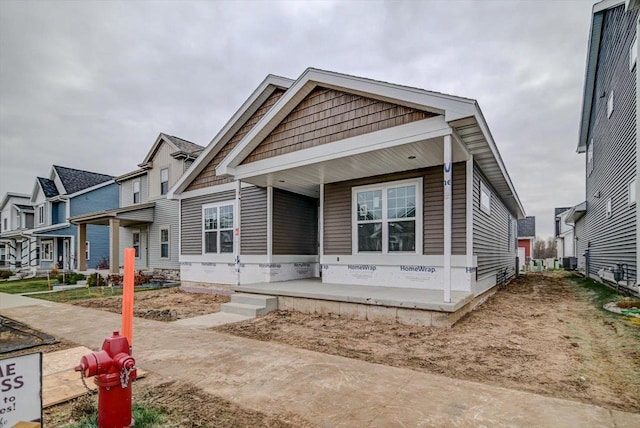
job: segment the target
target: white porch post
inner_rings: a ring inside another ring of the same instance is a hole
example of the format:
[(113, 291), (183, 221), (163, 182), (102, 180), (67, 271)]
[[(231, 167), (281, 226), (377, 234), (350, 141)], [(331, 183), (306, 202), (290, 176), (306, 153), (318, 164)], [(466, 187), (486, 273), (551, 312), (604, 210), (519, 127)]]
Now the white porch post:
[(450, 134), (444, 136), (444, 199), (444, 302), (451, 302), (451, 240), (452, 218), (452, 137)]
[[(639, 16), (636, 26), (637, 55), (638, 59), (636, 61), (636, 142), (636, 223), (636, 266), (640, 268), (640, 172), (640, 118), (640, 41), (640, 18)], [(640, 275), (636, 274), (636, 285), (640, 285)]]
[(234, 259), (236, 275), (236, 285), (240, 285), (240, 256), (241, 248), (240, 250), (241, 238), (240, 240), (241, 216), (240, 212), (241, 210), (241, 181), (237, 179), (236, 184), (236, 194), (234, 212)]
[(120, 220), (115, 218), (110, 218), (109, 221), (110, 252), (110, 273), (119, 274), (119, 248), (120, 250), (119, 238)]
[(267, 190), (267, 253), (268, 263), (271, 264), (273, 260), (273, 187), (268, 185)]
[(324, 262), (324, 183), (321, 183), (319, 192), (320, 196), (319, 207), (319, 217), (318, 222), (319, 232), (318, 230), (319, 238), (319, 247), (318, 251), (320, 264), (320, 275), (322, 271), (322, 266)]

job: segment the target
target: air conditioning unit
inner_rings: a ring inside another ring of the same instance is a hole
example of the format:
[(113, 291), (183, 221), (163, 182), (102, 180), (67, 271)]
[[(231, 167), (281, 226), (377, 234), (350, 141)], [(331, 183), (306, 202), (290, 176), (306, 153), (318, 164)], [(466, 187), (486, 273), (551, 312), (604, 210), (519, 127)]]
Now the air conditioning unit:
[(568, 270), (576, 270), (577, 268), (577, 258), (575, 257), (565, 257), (562, 259), (562, 263), (563, 269)]

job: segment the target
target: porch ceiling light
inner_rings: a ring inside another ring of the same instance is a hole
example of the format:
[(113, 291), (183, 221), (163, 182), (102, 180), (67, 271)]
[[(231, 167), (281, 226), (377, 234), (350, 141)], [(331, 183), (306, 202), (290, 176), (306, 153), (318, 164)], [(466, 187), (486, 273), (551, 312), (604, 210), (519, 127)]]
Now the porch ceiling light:
[(412, 160), (417, 158), (415, 157), (417, 156), (412, 155), (407, 157), (409, 158), (408, 159)]
[(284, 180), (278, 180), (280, 183), (284, 183), (286, 181)]

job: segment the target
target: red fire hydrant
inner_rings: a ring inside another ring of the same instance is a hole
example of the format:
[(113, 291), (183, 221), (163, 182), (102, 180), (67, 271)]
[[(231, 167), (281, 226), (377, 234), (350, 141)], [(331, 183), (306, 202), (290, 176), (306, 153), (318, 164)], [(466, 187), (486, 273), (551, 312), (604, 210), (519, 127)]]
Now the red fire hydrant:
[(103, 428), (121, 428), (130, 426), (132, 422), (132, 388), (131, 384), (137, 375), (134, 358), (131, 356), (129, 343), (126, 337), (120, 336), (118, 331), (114, 331), (112, 336), (105, 339), (101, 350), (83, 356), (79, 365), (75, 367), (75, 371), (82, 372), (83, 377), (95, 376), (94, 381), (98, 388), (98, 427)]

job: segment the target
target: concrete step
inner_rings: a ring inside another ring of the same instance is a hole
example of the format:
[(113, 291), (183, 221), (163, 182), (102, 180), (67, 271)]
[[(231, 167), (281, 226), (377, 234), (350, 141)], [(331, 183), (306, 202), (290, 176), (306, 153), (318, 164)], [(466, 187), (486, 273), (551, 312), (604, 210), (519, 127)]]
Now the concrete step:
[(255, 317), (266, 314), (268, 312), (266, 307), (262, 306), (230, 302), (228, 303), (223, 303), (221, 306), (221, 312), (228, 313), (232, 313), (251, 317)]
[(278, 299), (274, 296), (254, 294), (240, 293), (236, 293), (231, 296), (231, 302), (236, 303), (252, 305), (264, 307), (270, 312), (278, 309)]

